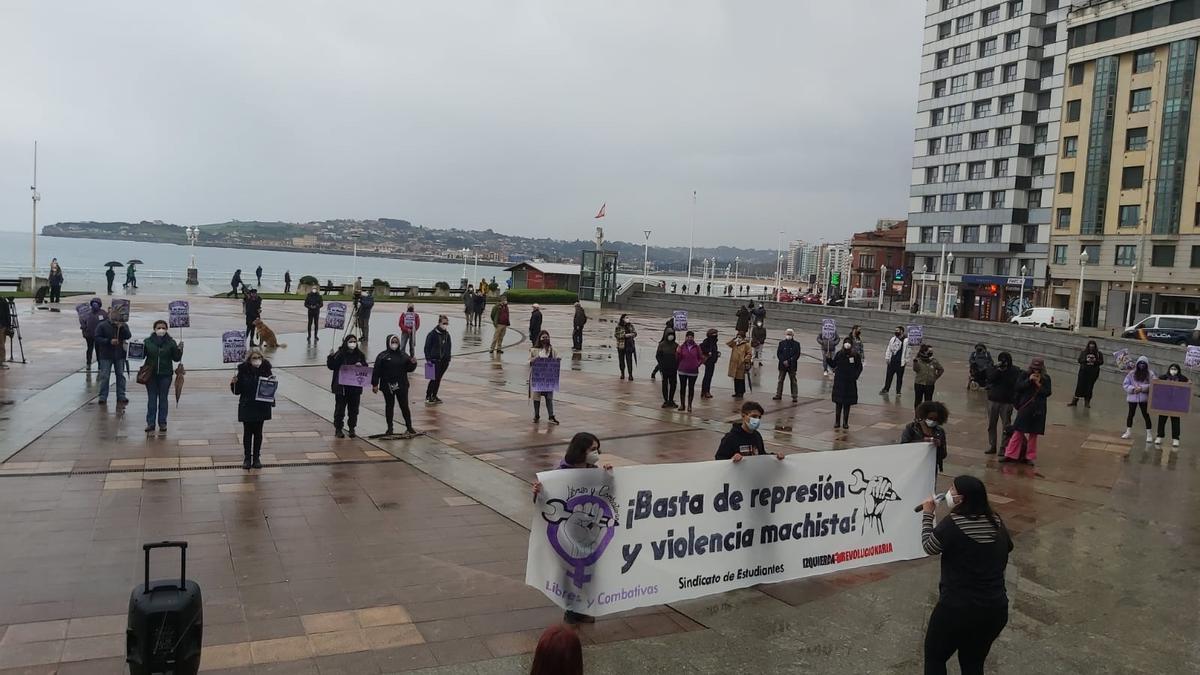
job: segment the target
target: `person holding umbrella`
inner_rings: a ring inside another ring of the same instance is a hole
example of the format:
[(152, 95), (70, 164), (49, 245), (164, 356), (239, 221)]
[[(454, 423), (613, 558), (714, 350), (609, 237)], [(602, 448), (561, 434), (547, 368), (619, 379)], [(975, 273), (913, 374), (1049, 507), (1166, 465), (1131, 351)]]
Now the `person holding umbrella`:
[(127, 288), (131, 287), (137, 290), (136, 268), (136, 264), (140, 264), (141, 260), (130, 260), (126, 269), (126, 279), (123, 288)]
[[(159, 432), (165, 434), (167, 430), (168, 403), (173, 373), (172, 363), (181, 361), (183, 353), (183, 342), (177, 342), (168, 333), (168, 323), (161, 319), (154, 322), (152, 334), (144, 340), (145, 362), (139, 372), (139, 380), (145, 379), (144, 384), (147, 391), (147, 423), (144, 432), (149, 433), (154, 431), (156, 418)], [(144, 377), (142, 368), (149, 376)]]
[(116, 266), (123, 266), (118, 262), (112, 261), (107, 264), (107, 268), (105, 274), (107, 285), (107, 295), (112, 295), (113, 291), (113, 286), (116, 274), (113, 268)]

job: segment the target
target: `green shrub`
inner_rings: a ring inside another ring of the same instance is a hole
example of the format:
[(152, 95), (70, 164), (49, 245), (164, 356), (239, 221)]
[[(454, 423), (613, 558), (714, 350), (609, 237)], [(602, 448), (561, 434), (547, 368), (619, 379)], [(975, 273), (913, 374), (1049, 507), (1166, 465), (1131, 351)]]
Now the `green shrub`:
[(445, 291), (450, 291), (450, 286), (447, 282), (443, 281), (439, 281), (435, 283), (435, 288)]
[(320, 284), (317, 278), (311, 275), (303, 275), (299, 280), (299, 285), (308, 285), (315, 286)]
[(384, 280), (378, 278), (374, 278), (372, 282), (372, 287), (386, 287), (390, 288), (390, 283)]
[(542, 304), (572, 304), (578, 300), (577, 293), (565, 290), (549, 289), (509, 289), (505, 295), (510, 303), (525, 304), (537, 303)]

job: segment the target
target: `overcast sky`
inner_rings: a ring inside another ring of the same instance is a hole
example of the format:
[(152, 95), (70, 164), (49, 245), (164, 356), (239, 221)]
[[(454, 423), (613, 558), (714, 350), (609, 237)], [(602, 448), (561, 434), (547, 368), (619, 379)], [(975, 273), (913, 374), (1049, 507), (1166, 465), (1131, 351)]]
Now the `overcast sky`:
[[(923, 3), (891, 0), (667, 1), (343, 1), (65, 2), (0, 0), (0, 230), (28, 229), (32, 141), (40, 140), (40, 221), (160, 219), (182, 225), (223, 221), (395, 217), (434, 227), (488, 228), (524, 235), (591, 238), (594, 224), (604, 224), (608, 238), (638, 241), (647, 227), (661, 244), (687, 244), (693, 191), (697, 190), (696, 244), (774, 247), (780, 229), (790, 238), (841, 238), (907, 211)], [(591, 219), (605, 201), (608, 218)]]

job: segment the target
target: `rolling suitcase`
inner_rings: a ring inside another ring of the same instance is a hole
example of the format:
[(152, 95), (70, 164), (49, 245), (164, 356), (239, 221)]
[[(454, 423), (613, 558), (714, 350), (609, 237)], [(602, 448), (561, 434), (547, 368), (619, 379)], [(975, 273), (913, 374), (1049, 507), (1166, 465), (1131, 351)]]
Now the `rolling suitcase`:
[[(144, 583), (134, 588), (130, 596), (126, 636), (126, 659), (131, 675), (147, 675), (154, 673), (177, 675), (192, 675), (199, 672), (203, 618), (201, 590), (196, 582), (186, 579), (186, 556), (187, 542), (164, 541), (159, 543), (144, 544), (145, 564)], [(157, 548), (180, 548), (180, 580), (158, 580), (151, 582), (149, 574), (151, 550)]]

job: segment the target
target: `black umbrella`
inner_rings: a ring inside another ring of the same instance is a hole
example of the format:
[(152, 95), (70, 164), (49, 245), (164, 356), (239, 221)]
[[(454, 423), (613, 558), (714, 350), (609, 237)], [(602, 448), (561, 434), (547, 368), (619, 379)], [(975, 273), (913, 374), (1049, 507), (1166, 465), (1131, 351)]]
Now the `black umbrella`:
[(144, 264), (144, 262), (139, 259), (132, 259), (128, 261), (128, 264), (134, 265), (135, 264)]
[(125, 264), (117, 261), (110, 261), (106, 263), (105, 262), (105, 266), (110, 267), (119, 267), (117, 266), (123, 267), (124, 265)]

